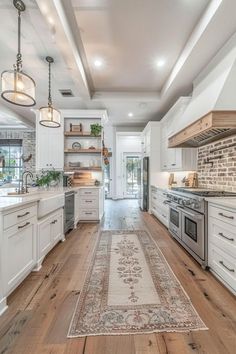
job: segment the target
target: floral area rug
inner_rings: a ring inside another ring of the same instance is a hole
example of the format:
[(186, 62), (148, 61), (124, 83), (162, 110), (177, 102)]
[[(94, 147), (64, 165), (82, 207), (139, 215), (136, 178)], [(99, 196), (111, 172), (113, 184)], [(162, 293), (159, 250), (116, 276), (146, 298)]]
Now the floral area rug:
[(74, 312), (69, 330), (68, 337), (78, 337), (98, 335), (115, 335), (136, 334), (159, 332), (177, 332), (207, 329), (197, 313), (188, 297), (175, 276), (157, 245), (150, 235), (145, 231), (138, 230), (134, 231), (126, 230), (112, 231), (101, 231), (90, 267), (87, 274), (84, 285)]

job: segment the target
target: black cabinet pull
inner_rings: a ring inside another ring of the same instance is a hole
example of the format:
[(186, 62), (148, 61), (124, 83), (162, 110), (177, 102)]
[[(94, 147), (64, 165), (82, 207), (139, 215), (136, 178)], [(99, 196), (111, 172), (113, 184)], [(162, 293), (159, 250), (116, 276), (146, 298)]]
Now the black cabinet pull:
[(222, 267), (225, 267), (228, 271), (232, 272), (236, 272), (234, 271), (236, 270), (228, 268), (224, 263), (223, 261), (219, 261), (220, 264), (224, 266)]
[(20, 226), (18, 226), (18, 229), (21, 229), (31, 224), (29, 223), (31, 222), (26, 222), (24, 225)]
[(54, 220), (50, 223), (53, 224), (54, 224), (58, 221), (56, 220)]
[(234, 238), (230, 238), (226, 236), (221, 232), (220, 231), (219, 235), (224, 238), (230, 241), (234, 241)]
[(16, 216), (19, 218), (26, 216), (30, 214), (30, 212), (26, 212), (26, 213), (19, 215)]
[(175, 162), (174, 164), (171, 164), (171, 166), (176, 166)]
[(234, 218), (234, 216), (229, 216), (222, 213), (219, 213), (219, 215), (226, 218), (231, 219), (233, 220)]
[(92, 212), (85, 212), (86, 215), (92, 215)]

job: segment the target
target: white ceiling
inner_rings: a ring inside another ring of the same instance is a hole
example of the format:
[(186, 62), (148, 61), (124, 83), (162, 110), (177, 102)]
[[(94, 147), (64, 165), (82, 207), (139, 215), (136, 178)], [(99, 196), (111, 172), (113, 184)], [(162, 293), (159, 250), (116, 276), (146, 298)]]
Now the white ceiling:
[[(95, 90), (116, 91), (160, 91), (179, 56), (188, 38), (209, 2), (209, 0), (195, 0), (191, 1), (183, 0), (167, 0), (163, 1), (151, 0), (112, 0), (108, 1), (100, 0), (95, 1), (87, 0), (72, 0), (78, 26), (81, 32), (81, 36), (90, 69)], [(93, 66), (93, 62), (96, 57), (104, 59), (104, 69), (98, 70)], [(163, 68), (158, 70), (155, 64), (160, 59), (166, 60), (166, 64)]]
[[(115, 125), (137, 125), (144, 124), (151, 119), (160, 119), (179, 96), (191, 93), (193, 80), (228, 39), (236, 30), (236, 1), (231, 0), (32, 0), (25, 0), (27, 8), (22, 17), (22, 49), (24, 70), (34, 78), (37, 84), (36, 97), (38, 108), (47, 102), (47, 65), (44, 60), (45, 56), (50, 55), (56, 60), (53, 69), (53, 98), (55, 106), (62, 109), (75, 108), (81, 109), (92, 108), (96, 109), (107, 108), (110, 120)], [(17, 37), (16, 26), (17, 13), (10, 0), (0, 0), (1, 25), (0, 38), (0, 71), (11, 69), (15, 61)], [(34, 114), (31, 110), (11, 105), (0, 99), (0, 113), (7, 107), (14, 112), (12, 123), (15, 127), (16, 114), (20, 115), (25, 124), (34, 125)], [(72, 89), (74, 98), (63, 98), (58, 91), (60, 89)], [(103, 67), (95, 69), (93, 62), (95, 58), (100, 58), (105, 62)], [(164, 59), (167, 64), (161, 68), (156, 68), (154, 64), (158, 59)], [(3, 126), (4, 115), (1, 113), (0, 126)], [(129, 119), (128, 112), (133, 112), (134, 116)]]

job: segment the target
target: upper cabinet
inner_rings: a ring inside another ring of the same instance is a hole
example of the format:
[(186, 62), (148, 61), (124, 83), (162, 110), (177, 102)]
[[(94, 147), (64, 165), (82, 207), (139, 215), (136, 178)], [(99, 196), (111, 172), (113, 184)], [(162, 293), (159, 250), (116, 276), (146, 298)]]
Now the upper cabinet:
[(189, 97), (181, 97), (161, 121), (161, 171), (168, 171), (172, 172), (179, 171), (189, 171), (196, 170), (197, 166), (197, 149), (193, 148), (187, 148), (189, 149), (181, 148), (168, 148), (168, 140), (171, 135), (173, 135), (178, 128), (178, 123), (189, 102)]
[(64, 134), (63, 121), (61, 127), (57, 128), (48, 128), (39, 124), (38, 113), (37, 111), (36, 116), (36, 170), (47, 169), (52, 169), (63, 170), (64, 162)]

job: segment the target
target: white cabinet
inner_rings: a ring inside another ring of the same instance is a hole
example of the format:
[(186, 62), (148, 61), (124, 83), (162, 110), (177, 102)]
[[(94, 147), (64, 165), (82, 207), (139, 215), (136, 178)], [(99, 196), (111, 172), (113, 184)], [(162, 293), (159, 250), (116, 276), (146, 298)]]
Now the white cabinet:
[(36, 170), (46, 169), (50, 169), (54, 168), (58, 170), (63, 170), (64, 166), (64, 135), (63, 124), (58, 128), (48, 128), (43, 126), (39, 124), (38, 119), (38, 114), (37, 112), (36, 131)]
[(79, 190), (77, 191), (75, 191), (74, 208), (74, 227), (76, 228), (77, 225), (79, 221), (79, 211), (80, 205), (79, 201), (80, 199), (80, 195)]
[(224, 207), (220, 207), (210, 203), (208, 210), (208, 264), (212, 272), (236, 295), (236, 210), (230, 209)]
[(6, 298), (22, 281), (31, 271), (34, 267), (36, 263), (37, 239), (37, 203), (31, 203), (30, 205), (4, 212), (0, 216), (0, 269), (0, 313), (6, 309)]
[(193, 171), (197, 169), (197, 149), (193, 148), (168, 148), (168, 138), (174, 133), (178, 126), (178, 121), (181, 120), (182, 115), (186, 108), (189, 102), (189, 98), (183, 97), (182, 96), (161, 121), (161, 170), (170, 172), (181, 171)]
[(9, 294), (29, 273), (34, 267), (36, 262), (36, 218), (32, 218), (11, 228), (4, 234), (5, 239), (4, 242), (4, 266), (5, 270), (4, 274), (5, 278), (4, 281), (6, 294)]
[(104, 190), (103, 186), (98, 188), (81, 188), (79, 191), (78, 199), (79, 213), (79, 221), (98, 221), (102, 219), (104, 212)]
[(40, 270), (42, 262), (44, 258), (47, 254), (59, 241), (64, 239), (63, 224), (63, 208), (61, 208), (38, 221), (38, 234), (37, 265), (36, 270)]
[(167, 192), (164, 190), (154, 187), (156, 186), (151, 186), (151, 195), (150, 212), (154, 215), (167, 227), (169, 226), (169, 208), (167, 202), (166, 204), (167, 198)]

